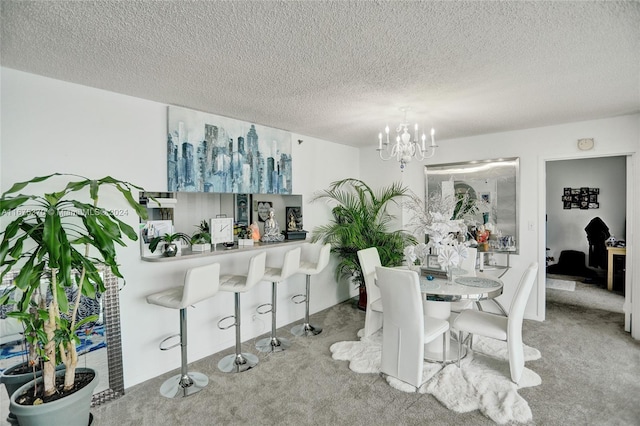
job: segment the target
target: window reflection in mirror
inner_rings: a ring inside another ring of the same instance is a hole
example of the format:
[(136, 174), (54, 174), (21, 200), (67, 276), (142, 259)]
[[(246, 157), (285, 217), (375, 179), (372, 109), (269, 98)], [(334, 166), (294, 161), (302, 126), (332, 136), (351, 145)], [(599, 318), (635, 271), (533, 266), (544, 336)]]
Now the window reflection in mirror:
[[(469, 203), (462, 206), (470, 213), (464, 216), (470, 232), (469, 237), (476, 237), (478, 230), (489, 230), (487, 244), (478, 247), (483, 251), (504, 252), (518, 253), (518, 216), (517, 212), (518, 198), (519, 158), (498, 159), (431, 165), (425, 166), (426, 186), (425, 204), (434, 193), (445, 197), (455, 197), (459, 200), (465, 199)], [(425, 209), (430, 210), (428, 204)]]

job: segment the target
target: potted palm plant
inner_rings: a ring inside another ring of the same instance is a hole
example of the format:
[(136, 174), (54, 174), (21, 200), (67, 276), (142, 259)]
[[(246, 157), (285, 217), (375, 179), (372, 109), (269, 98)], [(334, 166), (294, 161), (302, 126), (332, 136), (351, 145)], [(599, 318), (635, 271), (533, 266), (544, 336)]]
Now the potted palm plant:
[(390, 222), (394, 219), (388, 210), (389, 203), (398, 203), (409, 190), (398, 183), (394, 183), (377, 191), (375, 191), (362, 181), (354, 178), (348, 178), (332, 183), (329, 188), (315, 195), (311, 201), (325, 200), (332, 205), (333, 220), (328, 224), (314, 228), (312, 240), (332, 244), (332, 251), (338, 255), (340, 260), (336, 267), (336, 276), (338, 280), (345, 278), (350, 279), (358, 286), (360, 294), (358, 305), (361, 309), (366, 309), (366, 292), (361, 268), (357, 256), (359, 250), (371, 247), (377, 247), (382, 266), (400, 266), (404, 257), (403, 252), (405, 247), (416, 244), (415, 237), (402, 230), (390, 231)]
[[(0, 197), (0, 216), (3, 220), (0, 245), (0, 280), (11, 272), (15, 277), (0, 295), (0, 305), (13, 304), (12, 295), (20, 294), (12, 316), (21, 320), (26, 326), (31, 345), (42, 361), (42, 377), (21, 387), (11, 396), (10, 407), (21, 425), (42, 424), (87, 424), (92, 393), (97, 383), (97, 375), (93, 370), (77, 368), (78, 360), (76, 345), (79, 341), (76, 331), (86, 322), (96, 320), (91, 316), (77, 322), (78, 308), (81, 296), (95, 298), (97, 292), (106, 291), (100, 270), (108, 268), (115, 276), (123, 278), (116, 257), (116, 245), (125, 246), (125, 238), (135, 241), (138, 237), (134, 229), (117, 217), (121, 214), (128, 214), (129, 210), (112, 211), (99, 205), (99, 193), (105, 186), (117, 190), (138, 217), (146, 218), (146, 210), (137, 201), (132, 192), (143, 188), (108, 176), (97, 180), (75, 175), (55, 173), (15, 184)], [(61, 178), (67, 181), (57, 190), (34, 194), (38, 184), (52, 185)], [(67, 402), (79, 399), (80, 407), (69, 407)], [(64, 364), (64, 369), (56, 374), (56, 364)], [(37, 419), (40, 411), (45, 411), (45, 419)], [(69, 414), (73, 417), (68, 419), (58, 416)]]

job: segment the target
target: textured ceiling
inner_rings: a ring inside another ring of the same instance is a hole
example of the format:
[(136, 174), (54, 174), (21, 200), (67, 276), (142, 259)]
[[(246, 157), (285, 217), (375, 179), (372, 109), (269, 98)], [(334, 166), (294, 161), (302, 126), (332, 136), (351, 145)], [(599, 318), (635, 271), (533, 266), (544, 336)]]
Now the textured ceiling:
[(386, 122), (393, 126), (402, 120), (401, 107), (411, 107), (407, 120), (436, 128), (438, 139), (444, 139), (621, 115), (640, 111), (640, 5), (637, 1), (613, 2), (556, 2), (270, 1), (79, 2), (2, 0), (1, 66), (151, 100), (245, 120), (353, 146), (373, 145)]

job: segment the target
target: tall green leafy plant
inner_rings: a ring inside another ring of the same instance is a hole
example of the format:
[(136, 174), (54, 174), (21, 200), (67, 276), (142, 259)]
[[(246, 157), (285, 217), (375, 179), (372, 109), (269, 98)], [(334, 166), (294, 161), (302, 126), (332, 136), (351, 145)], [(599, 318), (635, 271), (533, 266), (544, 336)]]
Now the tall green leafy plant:
[(371, 247), (377, 247), (383, 266), (400, 266), (403, 260), (403, 251), (406, 246), (416, 244), (415, 237), (402, 230), (390, 231), (390, 224), (394, 218), (388, 211), (389, 203), (399, 203), (409, 190), (397, 182), (375, 191), (364, 182), (352, 177), (331, 183), (329, 188), (315, 195), (311, 201), (325, 200), (332, 205), (333, 220), (329, 223), (315, 228), (312, 237), (313, 242), (321, 241), (332, 245), (332, 251), (338, 255), (340, 260), (336, 268), (336, 279), (352, 278), (357, 285), (364, 286), (362, 271), (357, 256), (359, 250)]
[[(137, 240), (137, 231), (117, 217), (117, 213), (99, 205), (99, 193), (104, 186), (117, 190), (136, 215), (146, 219), (146, 209), (134, 198), (132, 190), (144, 190), (135, 185), (108, 176), (97, 180), (75, 175), (55, 173), (15, 184), (0, 198), (0, 210), (3, 228), (0, 245), (0, 279), (12, 270), (20, 269), (12, 283), (0, 297), (0, 305), (12, 303), (11, 294), (18, 290), (23, 294), (16, 304), (17, 310), (13, 315), (29, 327), (31, 343), (37, 347), (44, 361), (43, 371), (44, 397), (55, 394), (55, 368), (58, 363), (65, 363), (64, 390), (73, 389), (78, 358), (76, 347), (79, 340), (75, 333), (82, 324), (95, 319), (91, 317), (76, 321), (81, 296), (96, 298), (96, 292), (106, 291), (100, 268), (109, 268), (115, 276), (123, 278), (116, 257), (116, 246), (126, 246), (124, 239)], [(50, 183), (62, 178), (68, 181), (59, 190), (32, 195), (37, 184)], [(43, 282), (47, 282), (49, 297), (37, 296)], [(66, 290), (75, 286), (78, 290), (74, 299), (69, 300)], [(19, 193), (26, 188), (29, 194)]]

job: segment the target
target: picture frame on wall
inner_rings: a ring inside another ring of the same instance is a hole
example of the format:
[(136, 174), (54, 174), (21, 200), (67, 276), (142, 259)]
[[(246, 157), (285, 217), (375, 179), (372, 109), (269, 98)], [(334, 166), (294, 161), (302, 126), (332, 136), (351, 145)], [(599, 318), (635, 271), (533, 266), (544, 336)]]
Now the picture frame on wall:
[(250, 196), (249, 194), (236, 194), (235, 200), (236, 202), (236, 211), (235, 215), (238, 225), (243, 226), (248, 226), (251, 221), (250, 213), (251, 211), (250, 207), (251, 203)]
[(563, 188), (563, 195), (560, 197), (563, 204), (563, 209), (569, 210), (572, 209), (579, 209), (583, 210), (592, 209), (598, 209), (599, 205), (598, 196), (599, 192), (599, 188), (582, 187), (578, 188), (572, 188), (567, 187)]

